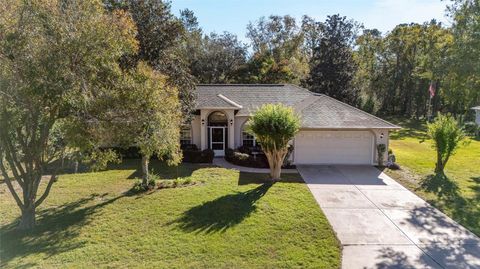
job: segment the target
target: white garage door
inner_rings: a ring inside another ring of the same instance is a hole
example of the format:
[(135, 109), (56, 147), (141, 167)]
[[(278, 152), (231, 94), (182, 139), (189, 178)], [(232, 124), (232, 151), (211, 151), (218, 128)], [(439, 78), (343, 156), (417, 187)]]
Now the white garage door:
[(294, 157), (295, 164), (372, 164), (373, 148), (373, 134), (368, 131), (300, 131), (295, 138)]

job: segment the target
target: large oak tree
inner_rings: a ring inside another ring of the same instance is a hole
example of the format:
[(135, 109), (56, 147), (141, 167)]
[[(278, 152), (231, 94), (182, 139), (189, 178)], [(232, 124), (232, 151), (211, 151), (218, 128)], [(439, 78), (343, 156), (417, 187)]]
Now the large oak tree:
[(68, 1), (55, 0), (27, 1), (8, 0), (0, 2), (0, 171), (21, 212), (20, 229), (28, 229), (35, 226), (35, 210), (47, 197), (57, 177), (57, 172), (48, 168), (67, 146), (102, 158), (99, 147), (107, 135), (116, 138), (115, 126), (136, 122), (134, 136), (124, 136), (128, 143), (139, 143), (146, 154), (160, 153), (178, 161), (178, 104), (177, 89), (165, 85), (167, 78), (156, 73), (143, 63), (124, 69), (119, 64), (125, 55), (136, 55), (138, 47), (135, 25), (125, 11), (106, 12), (100, 0)]

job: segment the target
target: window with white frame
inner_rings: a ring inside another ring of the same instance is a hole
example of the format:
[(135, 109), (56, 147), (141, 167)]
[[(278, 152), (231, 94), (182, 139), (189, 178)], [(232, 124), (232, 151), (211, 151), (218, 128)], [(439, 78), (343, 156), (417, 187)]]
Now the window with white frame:
[(180, 144), (183, 145), (191, 144), (192, 143), (192, 139), (191, 128), (189, 127), (183, 127), (180, 132)]
[(251, 134), (247, 133), (244, 129), (242, 132), (242, 145), (248, 147), (255, 147), (257, 143), (256, 142), (255, 137)]

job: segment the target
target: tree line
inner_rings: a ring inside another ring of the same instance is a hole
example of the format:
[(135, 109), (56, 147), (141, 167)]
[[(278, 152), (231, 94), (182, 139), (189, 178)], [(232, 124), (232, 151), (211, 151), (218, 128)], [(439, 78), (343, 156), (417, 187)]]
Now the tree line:
[(315, 92), (326, 94), (376, 114), (424, 118), (439, 112), (447, 112), (457, 115), (468, 115), (470, 108), (480, 103), (480, 6), (479, 1), (459, 1), (453, 1), (445, 12), (453, 23), (448, 27), (434, 20), (420, 24), (416, 23), (400, 24), (390, 31), (383, 33), (376, 29), (367, 29), (360, 23), (339, 15), (328, 16), (325, 21), (317, 21), (308, 16), (303, 16), (300, 22), (288, 15), (263, 17), (246, 25), (248, 44), (242, 43), (235, 35), (228, 32), (205, 34), (191, 10), (181, 11), (181, 20), (187, 32), (187, 37), (184, 42), (185, 60), (192, 74), (199, 83), (290, 83), (303, 86)]

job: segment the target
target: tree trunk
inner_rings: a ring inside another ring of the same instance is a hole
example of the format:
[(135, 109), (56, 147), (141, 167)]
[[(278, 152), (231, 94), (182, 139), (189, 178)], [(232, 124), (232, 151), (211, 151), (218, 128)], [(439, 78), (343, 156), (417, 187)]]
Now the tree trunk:
[(145, 188), (148, 184), (149, 173), (148, 171), (149, 161), (150, 157), (148, 156), (142, 155), (141, 166), (142, 164), (142, 183)]
[(29, 205), (28, 207), (22, 208), (22, 213), (20, 222), (19, 227), (20, 230), (27, 230), (31, 229), (35, 226), (36, 222), (35, 217), (35, 206), (33, 205)]
[(79, 162), (76, 160), (74, 163), (74, 174), (76, 174), (78, 172)]
[(445, 164), (444, 163), (440, 154), (438, 152), (437, 154), (437, 160), (435, 168), (435, 173), (438, 174), (443, 173)]
[(281, 170), (283, 163), (283, 161), (285, 157), (288, 150), (284, 149), (281, 150), (267, 153), (266, 153), (270, 168), (270, 175), (272, 180), (275, 181), (280, 179), (281, 177)]
[(281, 168), (283, 161), (284, 160), (277, 159), (275, 160), (274, 161), (274, 169), (271, 170), (271, 174), (272, 180), (279, 180), (281, 176)]

